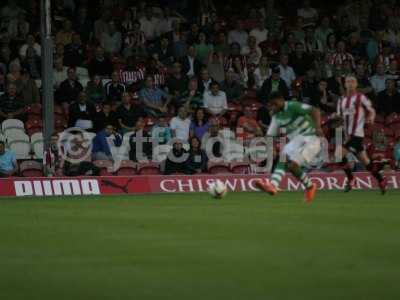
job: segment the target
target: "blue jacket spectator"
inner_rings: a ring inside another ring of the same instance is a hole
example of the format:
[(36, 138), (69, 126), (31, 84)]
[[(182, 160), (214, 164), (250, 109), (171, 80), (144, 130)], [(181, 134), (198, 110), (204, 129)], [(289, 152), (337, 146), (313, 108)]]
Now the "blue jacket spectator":
[(144, 108), (147, 113), (152, 116), (159, 116), (166, 113), (168, 110), (168, 105), (171, 99), (171, 98), (166, 92), (159, 88), (155, 87), (153, 78), (151, 76), (147, 76), (145, 83), (145, 87), (141, 90), (140, 89), (139, 95), (140, 101), (144, 104)]
[(13, 151), (7, 150), (5, 148), (5, 143), (2, 141), (0, 141), (0, 177), (6, 177), (14, 175), (18, 170), (18, 166), (15, 154)]
[(105, 129), (97, 133), (92, 143), (92, 148), (93, 160), (109, 160), (113, 161), (112, 153), (110, 146), (110, 139), (116, 147), (120, 147), (122, 143), (122, 136), (117, 133), (112, 125), (107, 125)]

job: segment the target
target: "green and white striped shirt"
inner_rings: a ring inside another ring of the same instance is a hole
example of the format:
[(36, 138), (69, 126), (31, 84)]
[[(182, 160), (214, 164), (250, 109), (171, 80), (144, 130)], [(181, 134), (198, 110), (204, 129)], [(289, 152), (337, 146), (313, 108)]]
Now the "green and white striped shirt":
[(277, 136), (279, 133), (279, 129), (283, 129), (289, 140), (293, 139), (296, 136), (300, 135), (307, 136), (311, 136), (316, 135), (315, 125), (313, 120), (311, 116), (312, 106), (298, 102), (293, 101), (286, 102), (283, 110), (273, 115), (268, 131), (267, 136)]

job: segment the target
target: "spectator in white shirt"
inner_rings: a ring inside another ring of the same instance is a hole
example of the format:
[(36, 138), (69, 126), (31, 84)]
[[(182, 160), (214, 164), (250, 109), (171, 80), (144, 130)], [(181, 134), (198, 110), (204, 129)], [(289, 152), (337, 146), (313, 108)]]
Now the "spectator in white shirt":
[(383, 64), (382, 63), (378, 63), (376, 67), (376, 73), (375, 75), (371, 77), (370, 81), (372, 88), (373, 86), (374, 91), (376, 94), (381, 92), (386, 89), (386, 80), (388, 79), (388, 75), (385, 74), (385, 68)]
[(56, 57), (54, 61), (53, 78), (54, 84), (54, 88), (57, 89), (61, 83), (67, 79), (67, 69), (63, 64), (63, 57)]
[(310, 4), (310, 0), (304, 0), (302, 8), (298, 9), (297, 14), (298, 16), (303, 17), (304, 21), (304, 25), (305, 24), (315, 23), (317, 21), (318, 17), (318, 13), (316, 9), (311, 7)]
[(98, 20), (94, 22), (94, 32), (95, 38), (99, 41), (101, 40), (103, 33), (105, 33), (109, 31), (108, 25), (110, 18), (110, 14), (109, 10), (105, 10), (102, 12), (102, 16)]
[(153, 16), (153, 11), (151, 7), (147, 7), (145, 12), (145, 16), (141, 18), (139, 20), (141, 24), (141, 29), (145, 34), (147, 40), (150, 41), (154, 40), (157, 36), (158, 25), (159, 19)]
[(162, 17), (159, 20), (157, 28), (157, 33), (159, 36), (168, 32), (172, 31), (173, 29), (172, 25), (174, 22), (178, 22), (183, 21), (182, 19), (178, 17), (172, 16), (172, 13), (169, 7), (165, 7), (162, 13)]
[(220, 87), (218, 83), (214, 81), (211, 85), (210, 91), (205, 91), (203, 98), (204, 106), (210, 114), (215, 115), (222, 115), (227, 109), (228, 108), (227, 103), (227, 98), (225, 92), (221, 91), (220, 92)]
[(241, 20), (239, 20), (236, 22), (236, 26), (234, 30), (229, 31), (228, 38), (228, 43), (231, 44), (237, 42), (241, 47), (242, 48), (247, 45), (248, 39), (248, 34), (243, 28), (243, 24)]
[(23, 60), (25, 59), (27, 50), (29, 48), (33, 48), (35, 51), (37, 56), (41, 57), (41, 47), (37, 42), (36, 44), (35, 37), (31, 34), (27, 36), (27, 38), (26, 43), (22, 45), (19, 51), (20, 58)]
[(282, 54), (280, 58), (280, 65), (279, 63), (280, 75), (281, 77), (285, 82), (288, 88), (291, 89), (292, 83), (296, 78), (296, 75), (293, 69), (293, 68), (288, 65), (289, 60), (289, 56), (286, 54)]
[(110, 22), (109, 24), (109, 28), (108, 32), (103, 32), (102, 36), (101, 37), (101, 45), (104, 49), (106, 53), (110, 54), (119, 53), (121, 49), (122, 45), (122, 36), (120, 32), (118, 31), (114, 22)]
[(268, 38), (268, 31), (265, 27), (265, 20), (262, 18), (261, 18), (257, 20), (257, 27), (251, 30), (249, 35), (255, 37), (257, 46), (259, 46), (259, 44), (267, 40)]
[(266, 80), (270, 77), (272, 73), (268, 59), (268, 57), (266, 56), (262, 56), (260, 59), (258, 67), (255, 69), (254, 73), (256, 84), (257, 89), (261, 88), (261, 87), (265, 81)]
[(170, 123), (170, 127), (172, 131), (172, 136), (175, 138), (179, 139), (184, 142), (188, 142), (189, 138), (191, 119), (188, 117), (186, 109), (183, 106), (179, 108), (177, 116), (171, 119)]
[(257, 46), (257, 41), (255, 37), (253, 36), (249, 36), (248, 39), (248, 45), (243, 47), (241, 50), (241, 54), (247, 57), (247, 61), (250, 65), (251, 62), (257, 66), (262, 55), (261, 47)]

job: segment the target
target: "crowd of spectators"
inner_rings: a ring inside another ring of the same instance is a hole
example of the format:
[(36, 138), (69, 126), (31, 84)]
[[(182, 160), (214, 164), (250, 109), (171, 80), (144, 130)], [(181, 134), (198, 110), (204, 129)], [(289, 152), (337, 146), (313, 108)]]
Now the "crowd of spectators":
[[(82, 0), (55, 0), (51, 10), (54, 47), (54, 97), (56, 106), (63, 111), (65, 126), (78, 127), (96, 134), (93, 142), (92, 159), (112, 160), (110, 149), (106, 145), (110, 135), (117, 148), (121, 141), (121, 137), (129, 131), (134, 136), (138, 133), (158, 139), (160, 144), (166, 143), (173, 138), (179, 138), (183, 143), (175, 143), (172, 150), (179, 156), (187, 152), (190, 156), (182, 165), (167, 161), (164, 169), (167, 174), (178, 172), (201, 172), (207, 170), (207, 157), (201, 147), (203, 134), (214, 134), (227, 127), (238, 137), (248, 140), (266, 133), (270, 119), (266, 106), (270, 93), (279, 92), (287, 99), (308, 103), (320, 108), (325, 117), (335, 111), (337, 101), (344, 91), (343, 79), (346, 74), (355, 74), (359, 81), (359, 89), (371, 99), (384, 125), (387, 118), (395, 119), (392, 114), (400, 114), (400, 4), (394, 0), (347, 0), (317, 8), (311, 0), (278, 2), (273, 0), (244, 2), (230, 1), (219, 3), (209, 0), (153, 1), (107, 0), (100, 1)], [(41, 80), (40, 12), (38, 0), (21, 1), (9, 0), (3, 3), (0, 14), (0, 121), (15, 118), (26, 122), (30, 118), (25, 109), (30, 105), (41, 102)], [(377, 141), (393, 150), (400, 135), (400, 127)], [(90, 167), (68, 172), (85, 173)], [(135, 150), (129, 158), (136, 161)], [(133, 138), (129, 145), (136, 147)]]

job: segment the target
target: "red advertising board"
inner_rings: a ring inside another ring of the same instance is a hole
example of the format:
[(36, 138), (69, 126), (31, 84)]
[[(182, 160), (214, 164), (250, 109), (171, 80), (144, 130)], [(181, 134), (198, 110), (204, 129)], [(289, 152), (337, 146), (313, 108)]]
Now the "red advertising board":
[[(234, 174), (224, 175), (209, 175), (183, 176), (160, 176), (156, 175), (140, 176), (81, 177), (71, 178), (6, 178), (0, 179), (0, 196), (49, 196), (72, 195), (101, 195), (124, 194), (163, 193), (186, 192), (202, 192), (206, 191), (209, 185), (217, 179), (224, 181), (230, 191), (245, 192), (258, 191), (254, 183), (261, 178), (265, 178), (265, 175), (238, 175)], [(343, 189), (345, 182), (345, 176), (341, 173), (311, 173), (310, 178), (317, 184), (319, 189), (330, 190)], [(376, 181), (367, 173), (357, 173), (356, 178), (356, 189), (367, 189), (376, 188)], [(299, 190), (303, 188), (297, 180), (290, 176), (286, 176), (282, 182), (281, 188), (286, 190), (293, 191)], [(400, 172), (387, 173), (389, 188), (396, 189), (400, 188)]]

